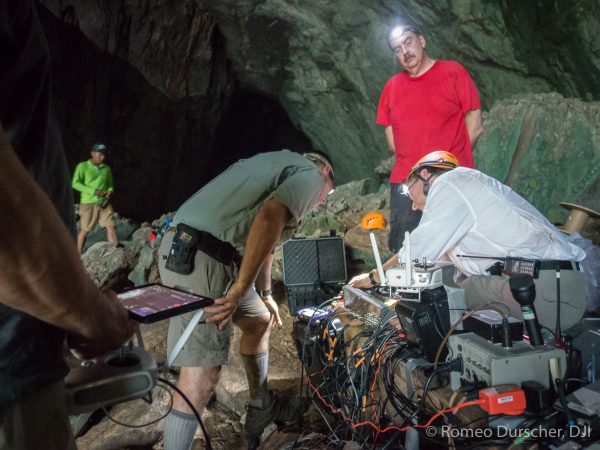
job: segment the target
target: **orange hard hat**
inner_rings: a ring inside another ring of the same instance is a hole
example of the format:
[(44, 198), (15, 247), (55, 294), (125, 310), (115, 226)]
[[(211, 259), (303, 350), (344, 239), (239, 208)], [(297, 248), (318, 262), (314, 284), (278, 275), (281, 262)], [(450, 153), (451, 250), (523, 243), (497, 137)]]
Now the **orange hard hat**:
[(451, 170), (461, 165), (460, 162), (452, 153), (442, 150), (438, 150), (430, 153), (424, 156), (420, 159), (417, 162), (412, 168), (407, 178), (409, 178), (417, 171), (423, 168), (430, 167)]
[(360, 226), (364, 229), (381, 229), (385, 228), (385, 219), (383, 215), (378, 212), (369, 212), (362, 217)]

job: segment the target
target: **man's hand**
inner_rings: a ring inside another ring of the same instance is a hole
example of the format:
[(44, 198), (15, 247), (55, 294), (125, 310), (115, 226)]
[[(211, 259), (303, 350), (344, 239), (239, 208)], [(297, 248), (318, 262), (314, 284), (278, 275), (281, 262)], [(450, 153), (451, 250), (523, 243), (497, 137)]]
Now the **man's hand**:
[(274, 319), (278, 326), (282, 326), (283, 324), (279, 313), (278, 306), (272, 295), (269, 295), (262, 298), (265, 305), (271, 314), (271, 319)]
[(99, 197), (104, 197), (102, 198), (108, 197), (108, 191), (104, 190), (97, 189), (96, 191), (95, 189), (95, 195)]
[(385, 127), (385, 135), (389, 150), (393, 153), (395, 153), (395, 145), (392, 126), (389, 126)]
[(97, 310), (89, 312), (92, 319), (90, 326), (90, 333), (86, 336), (71, 334), (68, 337), (69, 346), (81, 353), (84, 358), (90, 358), (102, 355), (123, 345), (137, 330), (138, 324), (130, 319), (126, 310), (118, 299), (115, 292), (109, 291), (100, 292), (97, 302), (98, 306)]
[(206, 320), (206, 323), (219, 322), (219, 329), (223, 329), (231, 320), (233, 315), (237, 309), (245, 291), (239, 288), (236, 282), (230, 288), (224, 297), (221, 297), (214, 300), (214, 305), (204, 308), (206, 312), (213, 315)]
[(465, 118), (465, 122), (468, 134), (470, 141), (472, 147), (474, 147), (478, 139), (484, 131), (481, 111), (479, 108), (478, 110), (471, 110), (466, 113)]
[(369, 273), (364, 273), (356, 276), (352, 278), (348, 284), (353, 287), (360, 288), (370, 288), (373, 286), (369, 278)]

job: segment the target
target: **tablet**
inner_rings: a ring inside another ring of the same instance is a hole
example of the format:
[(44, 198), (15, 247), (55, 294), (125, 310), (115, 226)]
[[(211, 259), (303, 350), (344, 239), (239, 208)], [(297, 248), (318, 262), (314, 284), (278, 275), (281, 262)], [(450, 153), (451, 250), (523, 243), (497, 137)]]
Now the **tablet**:
[(118, 294), (117, 296), (128, 311), (131, 318), (142, 323), (152, 323), (212, 305), (214, 300), (177, 289), (158, 284), (149, 284), (132, 289)]

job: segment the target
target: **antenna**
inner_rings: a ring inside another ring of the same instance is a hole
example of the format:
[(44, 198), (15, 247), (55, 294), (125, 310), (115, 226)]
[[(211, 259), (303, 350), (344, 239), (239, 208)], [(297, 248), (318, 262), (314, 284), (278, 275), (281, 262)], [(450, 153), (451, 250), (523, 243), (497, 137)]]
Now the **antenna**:
[(410, 239), (410, 235), (408, 231), (405, 234), (404, 246), (405, 252), (405, 279), (409, 286), (412, 284), (411, 250)]
[(385, 275), (381, 261), (380, 255), (378, 250), (378, 246), (373, 232), (370, 232), (369, 235), (372, 247), (380, 280), (380, 285), (386, 285), (387, 281)]

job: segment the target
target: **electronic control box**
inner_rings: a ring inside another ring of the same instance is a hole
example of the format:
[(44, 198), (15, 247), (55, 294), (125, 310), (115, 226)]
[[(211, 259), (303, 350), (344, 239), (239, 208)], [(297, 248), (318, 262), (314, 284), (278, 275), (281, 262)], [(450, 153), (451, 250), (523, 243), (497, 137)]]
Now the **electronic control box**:
[(66, 401), (70, 415), (75, 415), (96, 410), (100, 408), (143, 397), (149, 393), (156, 385), (158, 368), (156, 362), (151, 355), (142, 348), (135, 348), (124, 351), (117, 351), (111, 352), (101, 357), (82, 361), (79, 367), (72, 369), (65, 379), (66, 393)]
[(462, 372), (451, 372), (451, 386), (453, 390), (460, 388), (460, 379), (470, 382), (484, 382), (489, 386), (508, 384), (520, 385), (525, 381), (537, 381), (546, 388), (550, 388), (551, 368), (555, 367), (561, 373), (552, 373), (552, 377), (563, 377), (566, 367), (566, 353), (561, 349), (549, 346), (533, 347), (524, 342), (514, 342), (512, 347), (503, 349), (502, 344), (494, 344), (472, 332), (449, 336), (449, 345), (452, 358), (461, 358), (463, 367)]
[(388, 286), (396, 288), (399, 292), (418, 293), (424, 289), (433, 289), (442, 286), (442, 276), (443, 274), (442, 269), (447, 266), (451, 265), (451, 263), (439, 262), (418, 262), (412, 261), (407, 269), (406, 264), (400, 264), (389, 269), (385, 272)]

